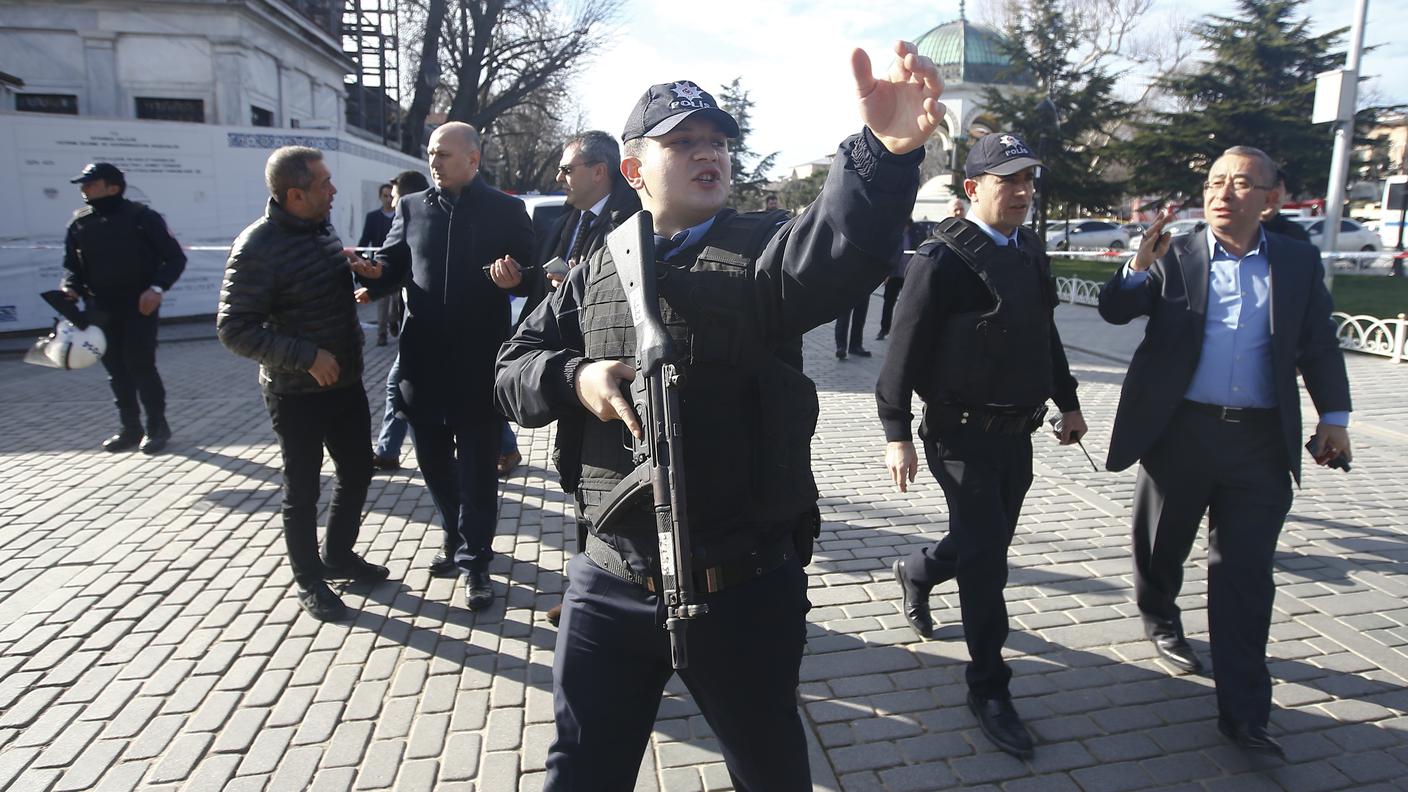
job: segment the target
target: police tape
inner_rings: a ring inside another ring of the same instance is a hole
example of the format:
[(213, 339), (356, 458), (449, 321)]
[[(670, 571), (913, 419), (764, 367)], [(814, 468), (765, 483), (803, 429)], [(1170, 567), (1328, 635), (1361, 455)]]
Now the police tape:
[[(1396, 259), (1401, 260), (1408, 259), (1408, 250), (1402, 251), (1385, 250), (1376, 252), (1368, 251), (1321, 253), (1322, 259), (1348, 260), (1389, 260)], [(1134, 251), (1122, 248), (1116, 249), (1096, 249), (1073, 251), (1047, 251), (1047, 255), (1051, 257), (1084, 258), (1103, 257), (1107, 258), (1128, 257), (1133, 255)]]
[[(46, 244), (14, 245), (0, 244), (0, 250), (65, 250), (64, 244)], [(193, 252), (228, 252), (232, 249), (232, 245), (181, 245), (182, 250)], [(373, 247), (346, 247), (344, 251), (352, 251), (360, 255), (366, 253), (375, 254), (381, 248)]]

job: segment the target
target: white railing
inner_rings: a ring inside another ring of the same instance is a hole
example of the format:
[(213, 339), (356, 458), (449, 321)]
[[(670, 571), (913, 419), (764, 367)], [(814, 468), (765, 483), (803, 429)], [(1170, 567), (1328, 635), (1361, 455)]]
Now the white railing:
[(1097, 281), (1073, 277), (1057, 276), (1056, 281), (1056, 288), (1058, 299), (1064, 302), (1079, 305), (1094, 306), (1098, 304), (1098, 294), (1103, 284)]
[(1366, 315), (1353, 316), (1340, 312), (1334, 312), (1332, 318), (1336, 324), (1336, 334), (1341, 348), (1391, 358), (1395, 363), (1402, 362), (1405, 356), (1405, 338), (1408, 334), (1408, 320), (1402, 312), (1394, 319), (1383, 319)]

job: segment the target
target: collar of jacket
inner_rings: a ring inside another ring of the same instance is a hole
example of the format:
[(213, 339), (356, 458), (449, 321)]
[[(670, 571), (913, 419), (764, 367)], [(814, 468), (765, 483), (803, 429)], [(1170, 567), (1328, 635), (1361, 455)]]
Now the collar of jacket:
[(286, 229), (298, 232), (316, 233), (331, 229), (330, 223), (326, 220), (306, 220), (293, 215), (286, 210), (272, 197), (268, 200), (266, 216), (269, 220)]
[(106, 196), (88, 201), (87, 204), (92, 207), (93, 211), (101, 215), (107, 215), (115, 213), (124, 208), (127, 201), (123, 195), (120, 194), (116, 195)]
[(482, 175), (476, 174), (474, 178), (462, 188), (457, 196), (452, 198), (438, 187), (432, 187), (425, 193), (425, 204), (439, 207), (449, 215), (456, 206), (467, 205), (472, 199), (473, 195), (484, 188)]

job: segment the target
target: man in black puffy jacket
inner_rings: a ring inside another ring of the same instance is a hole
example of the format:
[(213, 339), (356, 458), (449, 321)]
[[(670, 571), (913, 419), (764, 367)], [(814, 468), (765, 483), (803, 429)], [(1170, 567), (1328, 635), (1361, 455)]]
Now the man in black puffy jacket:
[[(370, 417), (363, 381), (363, 339), (342, 242), (327, 221), (336, 191), (320, 150), (293, 146), (277, 149), (267, 161), (265, 177), (271, 193), (266, 213), (235, 239), (222, 288), (217, 318), (218, 338), (232, 351), (260, 362), (260, 382), (283, 457), (284, 500), (282, 509), (284, 535), (301, 606), (320, 621), (343, 617), (345, 605), (324, 581), (334, 579), (371, 583), (386, 579), (388, 569), (365, 561), (353, 551), (373, 468), (365, 446)], [(323, 553), (319, 556), (316, 519), (324, 444), (333, 458), (337, 478)]]

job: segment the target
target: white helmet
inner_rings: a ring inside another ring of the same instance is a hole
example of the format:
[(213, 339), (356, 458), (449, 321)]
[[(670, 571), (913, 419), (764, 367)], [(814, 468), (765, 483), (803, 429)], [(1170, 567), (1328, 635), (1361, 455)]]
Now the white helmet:
[(106, 350), (106, 338), (101, 329), (94, 324), (81, 329), (68, 320), (59, 320), (50, 335), (37, 340), (34, 346), (25, 357), (25, 362), (65, 369), (79, 369), (88, 367), (98, 362)]

